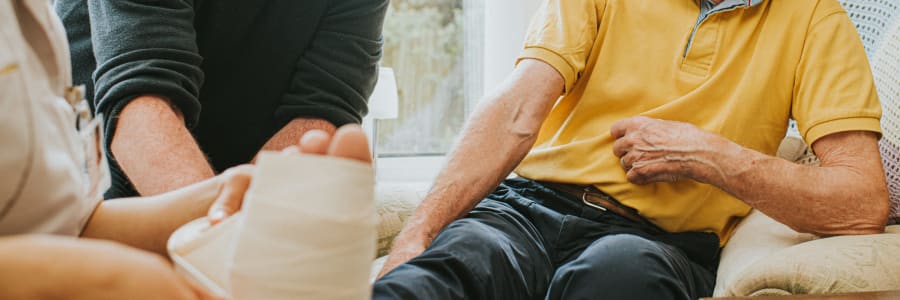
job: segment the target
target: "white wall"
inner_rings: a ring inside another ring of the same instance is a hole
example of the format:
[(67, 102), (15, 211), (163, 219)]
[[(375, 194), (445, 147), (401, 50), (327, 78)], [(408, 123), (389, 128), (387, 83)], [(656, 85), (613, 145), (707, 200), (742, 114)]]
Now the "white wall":
[(485, 29), (484, 34), (484, 71), (483, 76), (484, 82), (483, 87), (486, 94), (493, 90), (512, 70), (516, 59), (521, 52), (526, 31), (532, 16), (542, 0), (484, 0), (485, 9), (484, 20)]

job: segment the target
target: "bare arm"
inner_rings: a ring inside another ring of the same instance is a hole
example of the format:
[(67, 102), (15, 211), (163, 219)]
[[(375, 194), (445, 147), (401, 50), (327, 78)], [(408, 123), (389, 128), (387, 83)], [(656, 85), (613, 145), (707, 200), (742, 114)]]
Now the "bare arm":
[(155, 195), (174, 190), (212, 177), (214, 173), (205, 156), (187, 128), (179, 112), (162, 97), (147, 95), (136, 98), (124, 107), (119, 116), (116, 131), (111, 144), (112, 153), (139, 193), (146, 196)]
[(538, 60), (523, 60), (494, 94), (488, 96), (471, 117), (454, 149), (450, 154), (447, 164), (438, 176), (433, 187), (396, 239), (388, 261), (382, 271), (382, 275), (394, 267), (421, 253), (445, 226), (466, 214), (501, 182), (518, 164), (532, 147), (542, 123), (562, 91), (564, 82), (562, 76), (550, 66)]
[(166, 243), (169, 236), (180, 226), (192, 220), (205, 216), (210, 206), (217, 196), (221, 187), (222, 175), (182, 189), (150, 197), (127, 198), (104, 201), (97, 207), (82, 233), (82, 237), (116, 241), (127, 245), (157, 253), (166, 257)]
[(82, 233), (82, 237), (110, 240), (167, 256), (166, 245), (168, 239), (177, 228), (190, 221), (207, 215), (214, 203), (223, 204), (230, 204), (227, 211), (220, 212), (220, 215), (210, 215), (211, 218), (225, 217), (221, 213), (233, 213), (238, 209), (251, 180), (252, 165), (242, 165), (230, 169), (215, 177), (187, 187), (155, 196), (111, 200), (102, 202), (95, 210)]
[(725, 174), (732, 175), (715, 179), (713, 183), (777, 220), (799, 231), (825, 236), (855, 234), (883, 233), (889, 212), (889, 198), (876, 135), (871, 132), (854, 131), (832, 134), (822, 138), (812, 145), (821, 162), (820, 166), (799, 165), (747, 149), (740, 150), (737, 157), (731, 157), (725, 165), (730, 167)]
[(801, 165), (745, 148), (722, 137), (703, 131), (692, 125), (685, 123), (638, 117), (621, 121), (613, 126), (612, 133), (617, 139), (614, 149), (616, 155), (621, 157), (629, 180), (637, 184), (688, 179), (711, 184), (731, 194), (757, 209), (798, 231), (820, 235), (867, 234), (883, 232), (889, 210), (889, 200), (876, 135), (870, 132), (854, 131), (831, 134), (816, 141), (812, 146), (822, 162), (820, 166)]
[(261, 151), (279, 151), (289, 146), (296, 145), (300, 139), (307, 131), (315, 129), (321, 130), (331, 135), (337, 130), (334, 124), (322, 119), (318, 119), (296, 118), (291, 121), (272, 137), (267, 142), (262, 148)]
[(189, 282), (174, 272), (170, 264), (160, 256), (112, 242), (45, 235), (20, 235), (0, 238), (0, 282), (4, 283), (0, 291), (0, 299), (70, 299), (74, 300), (87, 299), (177, 299), (182, 300), (215, 299), (201, 288)]
[[(102, 202), (95, 210), (82, 233), (82, 237), (112, 240), (145, 250), (152, 251), (165, 256), (167, 240), (178, 227), (192, 220), (205, 216), (214, 224), (222, 220), (240, 209), (244, 195), (250, 184), (254, 165), (247, 164), (231, 168), (215, 177), (187, 187), (155, 196), (113, 200)], [(335, 131), (334, 135), (316, 129), (302, 138), (298, 137), (293, 145), (283, 147), (286, 153), (298, 152), (343, 157), (367, 162), (371, 159), (364, 134), (357, 125), (347, 125)]]

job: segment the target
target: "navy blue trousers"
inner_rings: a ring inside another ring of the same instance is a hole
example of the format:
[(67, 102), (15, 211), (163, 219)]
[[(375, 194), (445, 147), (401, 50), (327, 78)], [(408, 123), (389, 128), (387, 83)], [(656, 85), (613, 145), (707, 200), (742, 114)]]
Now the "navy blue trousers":
[(518, 178), (506, 181), (466, 217), (452, 223), (443, 230), (424, 253), (391, 271), (373, 285), (373, 299), (693, 299), (712, 295), (719, 250), (718, 237), (708, 233), (667, 233), (651, 225), (636, 223), (618, 215), (591, 208), (572, 196), (560, 193), (531, 180)]

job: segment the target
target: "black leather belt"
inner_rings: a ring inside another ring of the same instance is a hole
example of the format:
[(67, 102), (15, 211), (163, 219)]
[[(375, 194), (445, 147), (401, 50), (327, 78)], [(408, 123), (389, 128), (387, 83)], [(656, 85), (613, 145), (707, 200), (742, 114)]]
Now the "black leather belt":
[(541, 181), (540, 184), (552, 189), (571, 196), (577, 198), (581, 199), (584, 204), (599, 210), (612, 212), (635, 222), (657, 227), (640, 215), (635, 209), (622, 204), (612, 197), (592, 186), (585, 186)]

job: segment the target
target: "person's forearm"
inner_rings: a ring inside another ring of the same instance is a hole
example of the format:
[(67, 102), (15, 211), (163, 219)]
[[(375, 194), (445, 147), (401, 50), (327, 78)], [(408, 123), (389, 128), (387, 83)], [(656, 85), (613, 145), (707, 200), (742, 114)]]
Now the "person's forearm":
[[(836, 145), (854, 145), (853, 153), (822, 153), (817, 148), (817, 154), (823, 159), (822, 166), (801, 165), (744, 148), (723, 139), (718, 142), (728, 144), (716, 149), (729, 149), (713, 154), (720, 156), (721, 170), (706, 175), (710, 183), (741, 199), (753, 207), (796, 230), (825, 236), (849, 234), (869, 234), (883, 232), (889, 210), (888, 195), (880, 159), (870, 159), (879, 155), (875, 133), (861, 132), (848, 132), (829, 137), (827, 142)], [(851, 151), (845, 147), (827, 147), (832, 151)], [(828, 160), (829, 157), (847, 158), (846, 161)]]
[[(0, 282), (3, 282), (4, 288), (0, 289), (0, 298), (5, 299), (47, 299), (46, 290), (51, 287), (46, 272), (48, 268), (41, 267), (41, 263), (35, 252), (39, 249), (34, 245), (38, 242), (31, 237), (24, 236), (0, 237)], [(37, 265), (36, 269), (32, 264)]]
[(267, 142), (262, 148), (261, 151), (279, 151), (287, 147), (297, 145), (300, 139), (307, 131), (315, 129), (322, 130), (330, 135), (334, 133), (336, 129), (335, 125), (325, 120), (321, 119), (297, 118), (288, 123), (271, 138)]
[(449, 154), (447, 164), (438, 176), (431, 190), (403, 230), (400, 238), (429, 242), (449, 223), (464, 216), (482, 199), (494, 189), (518, 164), (532, 147), (542, 123), (556, 99), (560, 96), (563, 84), (561, 76), (547, 64), (535, 61), (523, 61), (512, 76), (499, 88), (497, 93), (487, 97), (468, 122), (454, 150)]
[(185, 126), (180, 113), (161, 97), (146, 95), (133, 100), (119, 113), (116, 131), (111, 144), (112, 153), (137, 190), (142, 195), (156, 195), (195, 183), (214, 176), (214, 172), (191, 134)]
[(169, 237), (180, 226), (192, 220), (205, 216), (211, 204), (217, 196), (222, 184), (222, 176), (219, 176), (188, 187), (151, 197), (117, 199), (105, 201), (99, 205), (91, 217), (82, 233), (82, 237), (111, 240), (166, 256), (166, 244)]
[[(4, 283), (0, 291), (0, 299), (83, 299), (75, 292), (86, 288), (79, 285), (75, 282), (109, 282), (111, 278), (106, 278), (97, 272), (92, 272), (92, 266), (82, 257), (78, 256), (85, 244), (79, 242), (74, 238), (46, 235), (29, 234), (24, 235), (4, 237), (0, 238), (0, 282)], [(72, 278), (76, 273), (80, 278)]]

